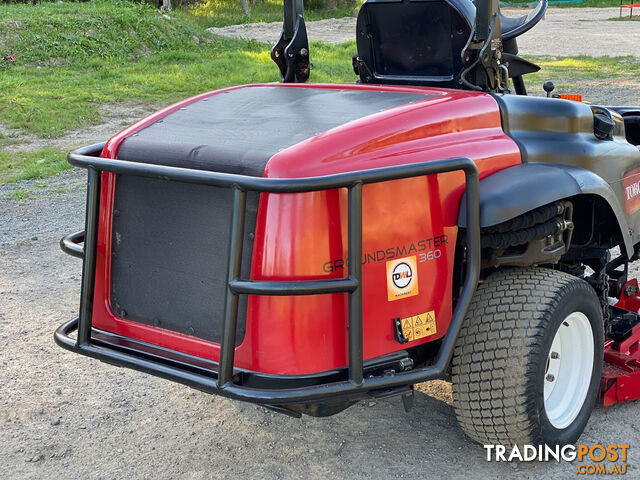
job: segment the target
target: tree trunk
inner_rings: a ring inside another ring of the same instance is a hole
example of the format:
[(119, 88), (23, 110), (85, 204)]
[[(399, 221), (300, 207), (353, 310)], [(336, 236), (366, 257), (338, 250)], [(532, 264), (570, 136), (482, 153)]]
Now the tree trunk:
[(249, 14), (250, 12), (250, 10), (249, 5), (247, 0), (241, 0), (241, 2), (242, 12), (245, 14)]
[(173, 10), (172, 9), (171, 0), (162, 0), (162, 10), (169, 11)]

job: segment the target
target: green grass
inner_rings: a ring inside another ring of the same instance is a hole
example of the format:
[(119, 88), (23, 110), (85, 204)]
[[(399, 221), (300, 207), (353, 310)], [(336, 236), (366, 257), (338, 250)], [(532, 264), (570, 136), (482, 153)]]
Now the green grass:
[(525, 76), (527, 83), (542, 82), (551, 78), (571, 78), (578, 81), (616, 79), (623, 78), (636, 79), (640, 78), (640, 61), (634, 57), (596, 57), (581, 56), (566, 58), (540, 57), (526, 57), (531, 61), (541, 66), (541, 71)]
[(32, 66), (53, 66), (92, 60), (124, 61), (162, 51), (191, 49), (204, 30), (188, 20), (186, 14), (177, 11), (167, 18), (146, 3), (137, 3), (127, 0), (94, 0), (89, 3), (44, 3), (37, 5), (5, 5), (0, 7), (0, 52), (14, 55), (17, 63)]
[[(268, 46), (249, 41), (235, 40), (220, 40), (209, 45), (205, 53), (178, 52), (154, 54), (125, 65), (110, 65), (106, 62), (85, 62), (86, 68), (78, 68), (71, 65), (39, 69), (28, 66), (16, 66), (0, 78), (0, 91), (9, 98), (9, 102), (0, 102), (0, 110), (4, 124), (46, 136), (55, 136), (69, 130), (100, 122), (99, 107), (103, 104), (129, 100), (159, 104), (167, 104), (201, 92), (238, 84), (278, 81), (278, 73), (268, 54)], [(632, 57), (608, 58), (581, 57), (562, 59), (543, 58), (532, 59), (542, 66), (542, 71), (527, 77), (527, 82), (537, 82), (562, 75), (577, 79), (640, 78), (640, 63)], [(310, 78), (315, 82), (353, 82), (356, 78), (351, 69), (350, 58), (356, 50), (354, 41), (337, 46), (313, 42), (311, 46), (312, 58), (315, 67)]]
[[(127, 100), (158, 103), (169, 103), (200, 92), (237, 84), (275, 81), (279, 79), (276, 68), (269, 59), (268, 46), (251, 41), (215, 38), (206, 32), (204, 26), (194, 20), (195, 12), (173, 11), (168, 19), (146, 4), (138, 4), (125, 0), (95, 0), (90, 3), (42, 4), (36, 7), (28, 5), (15, 5), (0, 7), (0, 57), (11, 54), (16, 61), (0, 63), (0, 119), (5, 126), (32, 132), (45, 137), (57, 136), (66, 131), (101, 122), (99, 105)], [(313, 58), (318, 67), (313, 76), (318, 81), (354, 81), (349, 58), (356, 50), (353, 42), (348, 46), (326, 48), (317, 43), (312, 44)]]
[[(0, 5), (0, 58), (10, 54), (16, 61), (0, 61), (0, 124), (18, 129), (5, 137), (0, 134), (0, 183), (49, 176), (68, 168), (63, 150), (48, 149), (31, 152), (7, 153), (1, 147), (18, 143), (21, 130), (49, 138), (102, 121), (99, 108), (105, 104), (127, 101), (155, 104), (168, 104), (202, 92), (238, 84), (279, 81), (278, 70), (269, 58), (269, 46), (252, 41), (216, 38), (206, 32), (205, 28), (213, 24), (220, 25), (238, 21), (239, 6), (218, 0), (188, 9), (171, 12), (168, 19), (148, 5), (124, 0), (94, 0), (88, 3), (45, 3), (38, 5)], [(633, 58), (599, 58), (581, 57), (568, 59), (530, 58), (543, 67), (543, 72), (527, 76), (527, 84), (538, 84), (550, 78), (559, 80), (558, 86), (574, 84), (587, 79), (640, 78), (640, 62)], [(351, 68), (351, 57), (356, 51), (355, 40), (335, 46), (312, 41), (311, 51), (314, 67), (310, 77), (313, 82), (354, 82), (356, 78)], [(254, 7), (248, 21), (269, 20), (272, 10), (279, 20), (282, 15), (274, 10), (275, 0), (269, 0)], [(309, 18), (318, 18), (330, 13), (314, 12)]]
[(15, 200), (21, 203), (26, 200), (32, 199), (33, 195), (33, 189), (24, 189), (16, 189), (6, 195), (7, 198)]
[[(632, 81), (640, 77), (640, 61), (634, 57), (596, 57), (581, 56), (566, 58), (540, 57), (526, 57), (531, 61), (541, 66), (541, 71), (532, 74), (526, 75), (525, 80), (528, 92), (533, 95), (544, 95), (542, 88), (543, 83), (548, 80), (553, 80), (556, 89), (554, 93), (574, 93), (581, 90), (590, 85), (606, 89), (606, 85), (613, 81), (622, 80), (629, 83), (630, 89), (635, 87), (635, 92), (640, 92), (640, 81)], [(584, 100), (594, 100), (587, 95)]]
[(52, 148), (48, 148), (31, 152), (9, 152), (0, 150), (0, 184), (8, 183), (23, 180), (27, 180), (51, 176), (71, 168), (71, 167), (66, 161), (66, 152)]
[(552, 0), (551, 5), (552, 7), (565, 8), (590, 8), (619, 7), (619, 0), (585, 0), (574, 2), (555, 2)]
[[(89, 3), (44, 3), (35, 7), (30, 5), (8, 5), (0, 8), (0, 56), (11, 54), (16, 60), (0, 67), (0, 119), (4, 125), (50, 138), (70, 130), (101, 122), (99, 107), (105, 104), (129, 100), (159, 104), (167, 104), (201, 92), (236, 84), (278, 81), (278, 74), (268, 55), (269, 46), (250, 41), (216, 38), (208, 34), (201, 23), (212, 11), (220, 15), (219, 22), (237, 21), (231, 14), (239, 9), (233, 2), (214, 0), (185, 11), (173, 11), (168, 19), (148, 5), (127, 0), (94, 0)], [(356, 51), (355, 42), (334, 46), (313, 42), (311, 50), (315, 67), (311, 79), (320, 82), (354, 82), (350, 58)], [(258, 17), (275, 5), (275, 0), (255, 5), (253, 11)], [(630, 73), (628, 68), (607, 68), (607, 74), (620, 76)], [(589, 72), (599, 76), (603, 71), (598, 65)], [(564, 64), (559, 68), (573, 68)]]
[[(281, 22), (283, 17), (283, 0), (258, 0), (256, 5), (250, 5), (250, 12), (247, 16), (241, 12), (239, 0), (205, 0), (187, 8), (194, 21), (201, 25), (208, 27), (220, 27), (228, 25), (258, 22)], [(305, 10), (304, 14), (306, 22), (328, 18), (339, 18), (352, 15), (364, 0), (342, 1), (343, 5), (337, 5), (337, 1), (326, 1), (327, 7), (318, 9), (317, 2), (307, 0), (304, 5)]]
[[(225, 39), (213, 41), (204, 49), (190, 52), (173, 50), (150, 55), (129, 63), (118, 63), (107, 60), (93, 60), (39, 69), (29, 65), (18, 65), (0, 75), (0, 117), (5, 125), (45, 136), (55, 136), (69, 130), (101, 122), (99, 107), (104, 104), (128, 100), (167, 104), (201, 92), (239, 84), (279, 81), (278, 71), (269, 56), (268, 46), (251, 41)], [(335, 47), (313, 42), (311, 48), (315, 68), (312, 73), (314, 81), (333, 82), (356, 81), (350, 65), (350, 56), (356, 51), (355, 42)]]

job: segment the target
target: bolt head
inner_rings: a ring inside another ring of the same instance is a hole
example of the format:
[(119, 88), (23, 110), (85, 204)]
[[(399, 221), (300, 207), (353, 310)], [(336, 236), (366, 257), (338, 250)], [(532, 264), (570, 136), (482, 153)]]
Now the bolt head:
[(546, 380), (550, 382), (553, 382), (555, 379), (554, 375), (550, 374), (549, 373), (546, 377)]

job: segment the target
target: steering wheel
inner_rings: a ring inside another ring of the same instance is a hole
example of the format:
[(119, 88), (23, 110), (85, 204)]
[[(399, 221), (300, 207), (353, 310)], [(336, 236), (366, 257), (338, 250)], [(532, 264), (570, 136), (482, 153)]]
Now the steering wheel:
[(536, 8), (524, 16), (518, 17), (506, 17), (500, 12), (500, 19), (503, 41), (508, 41), (526, 32), (535, 26), (543, 17), (547, 9), (548, 4), (548, 0), (539, 0)]

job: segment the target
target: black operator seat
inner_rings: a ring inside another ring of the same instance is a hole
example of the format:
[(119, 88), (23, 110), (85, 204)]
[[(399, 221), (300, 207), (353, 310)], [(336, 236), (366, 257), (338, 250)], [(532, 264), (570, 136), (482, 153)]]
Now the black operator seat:
[[(459, 88), (458, 79), (463, 67), (461, 54), (469, 39), (475, 22), (476, 8), (472, 0), (366, 0), (359, 11), (356, 28), (356, 36), (358, 55), (354, 59), (354, 70), (364, 83), (383, 83), (420, 85), (438, 87)], [(549, 0), (539, 0), (536, 8), (527, 15), (513, 18), (500, 14), (503, 41), (507, 42), (526, 32), (543, 18)]]

